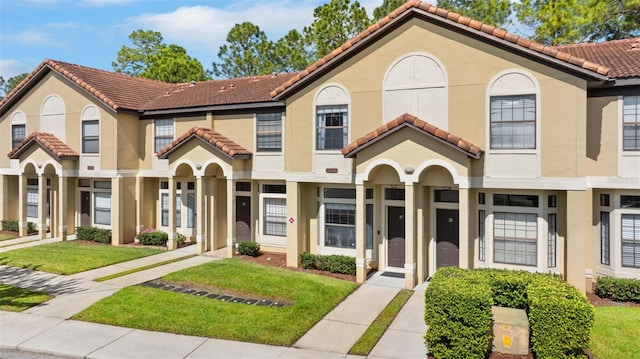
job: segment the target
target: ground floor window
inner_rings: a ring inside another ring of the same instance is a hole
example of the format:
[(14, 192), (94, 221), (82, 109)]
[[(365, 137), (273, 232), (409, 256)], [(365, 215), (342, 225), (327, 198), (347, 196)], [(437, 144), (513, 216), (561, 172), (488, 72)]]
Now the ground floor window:
[(601, 212), (600, 215), (600, 260), (601, 264), (610, 265), (610, 219), (609, 212)]
[(26, 200), (27, 212), (27, 217), (32, 218), (37, 218), (38, 216), (38, 188), (27, 188), (26, 196), (27, 196)]
[(501, 263), (521, 265), (536, 266), (537, 262), (537, 214), (531, 213), (522, 213), (494, 212), (494, 262)]
[(622, 267), (629, 267), (640, 268), (640, 214), (621, 214), (622, 240)]
[(104, 192), (94, 192), (94, 222), (97, 224), (110, 225), (111, 209), (111, 194)]
[(355, 204), (325, 203), (325, 246), (344, 248), (355, 248)]
[(548, 268), (556, 268), (557, 248), (557, 218), (555, 213), (551, 213), (553, 214), (548, 214), (548, 240), (547, 247), (548, 251), (547, 252), (548, 262), (547, 264)]
[(267, 235), (284, 237), (286, 234), (286, 225), (287, 221), (286, 214), (286, 198), (264, 198), (263, 201), (263, 225), (264, 223), (263, 234)]
[(485, 253), (486, 249), (485, 238), (485, 210), (479, 210), (478, 215), (478, 240), (479, 240), (478, 259), (480, 261), (485, 261)]

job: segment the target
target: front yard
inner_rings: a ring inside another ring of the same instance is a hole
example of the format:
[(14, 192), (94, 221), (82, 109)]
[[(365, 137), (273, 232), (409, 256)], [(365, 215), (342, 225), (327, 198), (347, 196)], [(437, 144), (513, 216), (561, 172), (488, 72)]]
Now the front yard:
[(602, 359), (614, 358), (617, 359), (633, 359), (640, 358), (640, 307), (610, 306), (595, 307), (595, 319), (591, 335), (590, 349), (597, 358)]
[(265, 299), (285, 302), (292, 305), (281, 307), (264, 307), (239, 303), (232, 303), (204, 297), (140, 286), (128, 287), (97, 303), (77, 315), (73, 319), (148, 330), (284, 346), (290, 346), (347, 296), (357, 288), (357, 284), (332, 278), (277, 268), (267, 267), (236, 259), (211, 262), (164, 276), (163, 281), (185, 287), (192, 287), (212, 293), (229, 294), (246, 298)]
[(85, 271), (164, 252), (160, 249), (140, 247), (120, 247), (81, 241), (72, 241), (47, 244), (0, 253), (0, 264), (66, 275)]
[(25, 310), (45, 302), (53, 298), (54, 297), (45, 293), (37, 292), (9, 285), (0, 284), (0, 310), (18, 312)]

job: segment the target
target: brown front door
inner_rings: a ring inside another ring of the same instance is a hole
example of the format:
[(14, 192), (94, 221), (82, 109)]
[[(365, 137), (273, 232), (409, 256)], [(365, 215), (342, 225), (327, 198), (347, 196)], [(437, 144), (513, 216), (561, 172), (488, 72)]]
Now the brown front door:
[(387, 206), (387, 227), (388, 249), (388, 266), (393, 267), (398, 267), (403, 268), (405, 261), (405, 208), (401, 207)]
[(441, 209), (437, 209), (436, 216), (436, 268), (444, 266), (459, 266), (459, 228), (458, 224), (459, 214), (458, 210)]
[(251, 205), (250, 207), (251, 198), (248, 196), (236, 196), (236, 236), (237, 242), (251, 241)]
[(81, 201), (80, 205), (81, 213), (81, 217), (80, 221), (82, 226), (91, 226), (91, 209), (90, 192), (86, 191), (81, 191)]

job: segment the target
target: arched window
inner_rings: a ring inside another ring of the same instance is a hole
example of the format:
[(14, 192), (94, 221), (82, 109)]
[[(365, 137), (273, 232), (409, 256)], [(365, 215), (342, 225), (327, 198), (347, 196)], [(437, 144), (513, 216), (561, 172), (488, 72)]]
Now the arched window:
[(405, 113), (410, 113), (444, 130), (448, 130), (448, 81), (446, 72), (441, 62), (431, 55), (422, 53), (412, 53), (404, 56), (393, 63), (387, 72), (384, 82), (383, 100), (384, 104), (384, 110), (383, 124)]
[(315, 123), (316, 133), (316, 150), (340, 150), (348, 144), (349, 132), (349, 107), (350, 99), (347, 90), (341, 86), (336, 84), (332, 84), (321, 89), (316, 96), (315, 103), (316, 125)]
[(65, 104), (60, 97), (56, 95), (50, 95), (44, 100), (40, 114), (40, 132), (50, 133), (54, 135), (63, 142), (66, 142)]
[(99, 132), (100, 114), (97, 108), (93, 106), (88, 106), (83, 111), (81, 116), (82, 130), (82, 154), (95, 154), (99, 153)]
[(488, 92), (489, 100), (489, 121), (490, 131), (489, 140), (491, 149), (500, 150), (535, 150), (537, 146), (537, 127), (539, 122), (538, 115), (538, 92), (539, 87), (534, 76), (519, 70), (501, 72), (490, 84)]
[(26, 118), (25, 114), (21, 111), (16, 111), (11, 118), (11, 149), (15, 148), (26, 136)]

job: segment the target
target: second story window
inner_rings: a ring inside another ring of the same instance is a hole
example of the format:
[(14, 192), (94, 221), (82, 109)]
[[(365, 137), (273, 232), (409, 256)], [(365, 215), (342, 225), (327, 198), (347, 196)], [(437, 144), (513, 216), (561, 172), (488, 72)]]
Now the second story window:
[(12, 148), (15, 148), (26, 136), (26, 125), (24, 124), (17, 124), (11, 126), (11, 133), (12, 139), (11, 137)]
[(160, 120), (154, 120), (154, 152), (157, 153), (172, 142), (174, 137), (174, 119), (162, 119)]
[(256, 148), (257, 152), (280, 152), (282, 149), (282, 113), (278, 112), (279, 113), (271, 113), (257, 114), (256, 125)]
[(640, 96), (625, 96), (623, 102), (623, 150), (628, 151), (636, 151), (640, 150)]
[(317, 118), (316, 127), (316, 148), (319, 150), (339, 150), (347, 145), (348, 137), (348, 105), (330, 105), (328, 106), (316, 106), (316, 113)]
[(95, 120), (89, 121), (82, 121), (82, 153), (99, 153), (99, 121)]
[(490, 100), (490, 133), (491, 149), (536, 149), (536, 95), (515, 95), (513, 96), (492, 96)]

